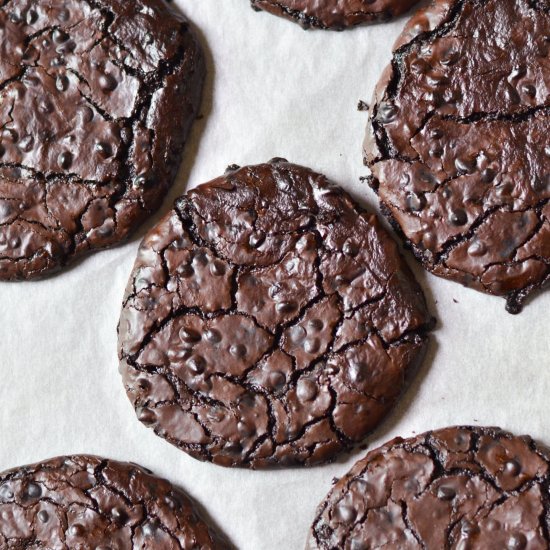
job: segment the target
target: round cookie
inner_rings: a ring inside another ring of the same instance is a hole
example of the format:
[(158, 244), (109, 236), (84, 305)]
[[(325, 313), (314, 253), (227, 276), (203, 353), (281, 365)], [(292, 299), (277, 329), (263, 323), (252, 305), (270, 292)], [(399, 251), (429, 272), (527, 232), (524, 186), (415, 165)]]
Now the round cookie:
[(163, 550), (178, 548), (187, 550), (202, 549), (228, 549), (230, 545), (202, 520), (189, 497), (165, 480), (158, 478), (139, 466), (91, 456), (81, 455), (55, 458), (36, 464), (17, 468), (0, 474), (0, 547), (34, 549), (42, 548), (61, 549), (75, 548), (105, 550), (120, 550), (132, 548)]
[(545, 3), (526, 0), (438, 0), (414, 16), (396, 43), (393, 62), (386, 70), (376, 90), (365, 146), (365, 161), (372, 170), (371, 184), (378, 194), (385, 212), (402, 234), (424, 267), (433, 273), (490, 294), (506, 297), (508, 312), (519, 312), (526, 297), (550, 280), (550, 60), (550, 14)]
[(306, 29), (315, 28), (340, 30), (361, 24), (388, 20), (404, 13), (420, 0), (250, 0), (253, 8), (258, 11), (263, 10), (296, 22)]
[(411, 439), (396, 438), (382, 447), (370, 452), (351, 469), (334, 487), (318, 509), (307, 545), (308, 550), (394, 548), (405, 550), (439, 550), (443, 548), (498, 550), (547, 549), (550, 542), (548, 535), (550, 506), (548, 499), (550, 452), (527, 436), (518, 437), (495, 428), (453, 427), (427, 433)]
[(185, 19), (160, 0), (0, 0), (0, 280), (30, 279), (48, 274), (90, 250), (112, 245), (124, 239), (149, 215), (158, 208), (176, 174), (185, 140), (199, 105), (204, 72), (203, 57), (199, 46)]
[(226, 466), (265, 467), (325, 463), (363, 439), (381, 421), (400, 395), (407, 375), (421, 358), (432, 322), (421, 291), (392, 240), (373, 215), (365, 214), (342, 189), (330, 185), (324, 176), (276, 158), (271, 163), (240, 168), (232, 166), (225, 175), (199, 187), (176, 201), (175, 208), (144, 238), (128, 285), (119, 327), (120, 366), (125, 387), (140, 420), (170, 442), (199, 459)]

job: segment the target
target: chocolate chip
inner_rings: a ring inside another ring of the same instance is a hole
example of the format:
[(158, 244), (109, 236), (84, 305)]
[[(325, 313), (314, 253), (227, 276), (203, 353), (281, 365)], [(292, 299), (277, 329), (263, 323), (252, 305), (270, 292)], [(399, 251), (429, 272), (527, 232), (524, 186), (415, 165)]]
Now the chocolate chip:
[(407, 210), (414, 212), (418, 212), (422, 210), (426, 205), (426, 200), (424, 195), (419, 195), (415, 193), (407, 194), (406, 202)]
[(521, 550), (527, 547), (527, 540), (526, 536), (522, 533), (517, 533), (511, 535), (508, 540), (507, 545), (507, 549), (512, 550)]
[(394, 105), (387, 103), (382, 103), (378, 106), (376, 118), (380, 123), (385, 125), (389, 124), (395, 120), (397, 116), (398, 110)]
[(309, 328), (314, 331), (320, 331), (325, 327), (324, 323), (321, 319), (313, 318), (314, 319), (309, 319), (307, 323), (308, 327)]
[(490, 168), (486, 168), (488, 169), (483, 170), (481, 174), (481, 181), (484, 183), (490, 183), (495, 179), (496, 175), (496, 171)]
[(154, 411), (145, 407), (143, 407), (137, 410), (137, 415), (139, 419), (143, 424), (148, 425), (154, 424), (157, 420), (156, 415)]
[(246, 346), (242, 344), (233, 344), (230, 348), (229, 350), (231, 355), (238, 358), (242, 358), (242, 357), (246, 356), (247, 352)]
[(319, 339), (317, 338), (307, 339), (303, 346), (306, 353), (313, 354), (317, 353), (319, 351), (321, 347), (321, 343)]
[(55, 29), (52, 34), (52, 38), (55, 43), (60, 44), (65, 42), (69, 39), (69, 35), (59, 29)]
[(351, 507), (341, 503), (336, 508), (336, 518), (341, 521), (345, 523), (350, 523), (354, 521), (357, 516), (357, 511)]
[(0, 499), (5, 502), (8, 501), (12, 500), (14, 498), (14, 494), (11, 488), (7, 484), (3, 484), (5, 485), (0, 486)]
[(515, 460), (510, 460), (505, 463), (504, 467), (504, 471), (507, 475), (514, 476), (518, 476), (521, 472), (521, 465)]
[(34, 483), (29, 483), (26, 490), (26, 494), (29, 498), (33, 498), (34, 499), (39, 498), (42, 494), (42, 489), (38, 484)]
[(205, 332), (204, 336), (207, 341), (212, 344), (215, 344), (221, 342), (222, 338), (222, 336), (220, 332), (215, 329), (209, 329)]
[(455, 166), (458, 171), (468, 174), (471, 174), (476, 171), (476, 159), (460, 158), (455, 159)]
[(179, 335), (181, 340), (187, 343), (196, 343), (201, 340), (201, 336), (199, 332), (191, 328), (184, 327), (179, 331)]
[(104, 158), (108, 158), (112, 156), (113, 155), (113, 151), (111, 145), (105, 142), (99, 141), (95, 143), (95, 150)]
[(191, 358), (187, 360), (186, 364), (190, 371), (194, 374), (202, 374), (205, 369), (207, 364), (205, 358), (200, 355), (194, 354)]
[(22, 151), (29, 152), (33, 149), (34, 144), (34, 140), (33, 136), (29, 135), (28, 135), (24, 137), (23, 137), (19, 143), (19, 147)]
[(437, 494), (438, 499), (446, 501), (449, 501), (454, 499), (456, 495), (456, 491), (451, 487), (441, 485), (438, 489)]
[(291, 313), (296, 310), (296, 304), (293, 302), (278, 302), (275, 307), (276, 311), (280, 314), (286, 314)]
[(98, 82), (100, 87), (103, 92), (108, 93), (113, 91), (118, 87), (118, 83), (115, 77), (110, 74), (102, 74), (99, 78)]
[(218, 260), (214, 260), (210, 265), (210, 269), (211, 273), (215, 276), (221, 276), (225, 275), (226, 271), (226, 266), (222, 262)]
[(311, 401), (315, 399), (318, 394), (318, 390), (317, 383), (313, 380), (305, 378), (301, 378), (298, 382), (296, 387), (296, 391), (298, 399), (305, 402)]
[(474, 257), (479, 257), (484, 256), (487, 252), (487, 248), (485, 244), (477, 239), (474, 239), (468, 248), (468, 254)]
[(264, 232), (259, 231), (257, 232), (252, 233), (249, 239), (249, 243), (252, 248), (258, 248), (265, 242), (266, 236)]
[(120, 507), (114, 506), (111, 511), (111, 514), (114, 520), (119, 524), (123, 524), (127, 522), (129, 518), (128, 519), (128, 515), (124, 509)]
[(56, 80), (56, 87), (59, 91), (63, 92), (68, 90), (70, 83), (69, 78), (65, 75), (59, 75)]
[(73, 158), (72, 153), (66, 151), (62, 153), (61, 152), (58, 158), (58, 164), (60, 168), (64, 169), (68, 169), (72, 166)]
[(28, 9), (26, 17), (26, 21), (28, 25), (33, 25), (37, 22), (38, 18), (38, 14), (35, 10), (31, 9)]
[(83, 537), (86, 531), (84, 527), (80, 524), (73, 524), (69, 529), (69, 535), (75, 537)]
[(465, 225), (468, 221), (468, 219), (467, 215), (465, 211), (461, 209), (456, 209), (451, 212), (449, 216), (449, 220), (452, 225), (459, 226)]
[(359, 245), (351, 240), (349, 239), (345, 241), (345, 242), (342, 249), (343, 252), (346, 256), (353, 257), (357, 256), (359, 252)]

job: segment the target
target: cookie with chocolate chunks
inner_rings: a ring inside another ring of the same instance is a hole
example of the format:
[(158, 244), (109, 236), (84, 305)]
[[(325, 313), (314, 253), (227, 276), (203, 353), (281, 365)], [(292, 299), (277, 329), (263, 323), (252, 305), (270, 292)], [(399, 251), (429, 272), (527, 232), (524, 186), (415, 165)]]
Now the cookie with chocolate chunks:
[(372, 185), (379, 195), (384, 210), (426, 269), (435, 274), (487, 293), (507, 298), (507, 310), (513, 313), (519, 312), (527, 296), (550, 281), (550, 14), (547, 3), (527, 0), (437, 0), (412, 19), (396, 43), (392, 64), (387, 68), (376, 90), (365, 147), (365, 161), (372, 169)]
[(365, 23), (380, 21), (387, 21), (407, 11), (420, 0), (251, 0), (252, 8), (258, 11), (263, 10), (296, 22), (306, 29), (311, 28), (332, 29), (339, 30)]
[(139, 548), (161, 550), (178, 548), (188, 550), (201, 549), (216, 550), (229, 549), (230, 545), (202, 520), (190, 498), (166, 480), (161, 479), (135, 464), (124, 463), (92, 456), (80, 455), (60, 457), (0, 473), (0, 548), (113, 549)]
[(233, 165), (225, 175), (199, 187), (177, 200), (174, 209), (144, 238), (128, 285), (119, 327), (120, 367), (125, 387), (139, 419), (159, 435), (196, 458), (225, 466), (264, 467), (325, 463), (363, 439), (384, 418), (401, 393), (407, 376), (422, 356), (432, 322), (421, 291), (392, 240), (374, 216), (366, 213), (344, 192), (313, 171), (276, 158), (268, 164), (238, 168)]
[(527, 436), (518, 437), (495, 428), (469, 427), (453, 427), (425, 433), (409, 440), (398, 438), (367, 454), (334, 487), (317, 511), (307, 546), (308, 550), (394, 548), (405, 550), (439, 550), (444, 548), (497, 550), (508, 549), (545, 549), (549, 547), (548, 520), (550, 509), (548, 498), (550, 451)]
[(0, 280), (32, 279), (51, 273), (91, 250), (109, 246), (124, 240), (145, 218), (158, 208), (173, 180), (179, 165), (182, 149), (199, 104), (204, 72), (203, 57), (199, 46), (185, 19), (167, 6), (163, 0), (0, 0)]

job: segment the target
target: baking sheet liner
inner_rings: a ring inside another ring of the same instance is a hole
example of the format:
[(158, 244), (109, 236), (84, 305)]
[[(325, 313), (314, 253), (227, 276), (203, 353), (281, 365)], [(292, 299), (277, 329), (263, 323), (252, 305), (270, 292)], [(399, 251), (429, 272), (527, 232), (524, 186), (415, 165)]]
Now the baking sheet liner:
[[(361, 146), (367, 114), (356, 109), (359, 100), (369, 101), (376, 82), (391, 55), (391, 46), (408, 17), (389, 23), (342, 32), (304, 31), (296, 24), (249, 9), (248, 0), (179, 0), (174, 3), (193, 20), (208, 57), (208, 76), (201, 119), (195, 124), (175, 187), (160, 212), (125, 245), (92, 255), (59, 275), (40, 282), (0, 284), (0, 423), (1, 429), (0, 470), (65, 453), (91, 453), (137, 462), (178, 484), (199, 501), (237, 547), (243, 550), (303, 549), (315, 510), (331, 486), (331, 480), (344, 474), (364, 452), (360, 450), (331, 465), (309, 469), (260, 472), (226, 469), (194, 460), (155, 435), (138, 422), (123, 389), (117, 367), (116, 330), (123, 293), (141, 237), (183, 191), (220, 175), (227, 165), (257, 163), (278, 156), (323, 172), (372, 210), (377, 208), (377, 199), (358, 178), (366, 174), (361, 157)], [(423, 366), (397, 408), (368, 442), (371, 448), (397, 435), (408, 436), (433, 428), (460, 423), (497, 425), (518, 433), (527, 433), (550, 445), (550, 336), (550, 292), (535, 297), (518, 317), (505, 312), (503, 300), (486, 296), (427, 274), (408, 256), (439, 323)]]

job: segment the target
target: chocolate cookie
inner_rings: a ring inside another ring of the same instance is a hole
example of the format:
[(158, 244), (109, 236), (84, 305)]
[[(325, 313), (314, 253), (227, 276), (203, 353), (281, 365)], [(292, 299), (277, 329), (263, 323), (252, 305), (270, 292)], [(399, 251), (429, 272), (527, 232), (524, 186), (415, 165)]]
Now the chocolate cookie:
[(365, 148), (365, 160), (373, 172), (372, 186), (378, 193), (385, 211), (426, 268), (433, 273), (487, 293), (506, 297), (510, 313), (519, 312), (526, 297), (550, 280), (550, 14), (547, 3), (527, 0), (438, 0), (414, 17), (396, 43), (393, 62), (386, 70), (376, 92)]
[(549, 547), (549, 530), (550, 504), (548, 498), (550, 451), (538, 445), (528, 436), (516, 437), (497, 428), (455, 427), (430, 432), (408, 440), (397, 438), (380, 448), (372, 451), (336, 484), (318, 510), (309, 539), (308, 549), (334, 549), (357, 550), (379, 548), (398, 548), (402, 550), (439, 550), (445, 548), (497, 550), (508, 549), (545, 549)]
[(123, 463), (92, 456), (71, 456), (51, 459), (41, 463), (14, 469), (0, 474), (0, 547), (34, 549), (42, 548), (61, 549), (75, 548), (103, 550), (120, 550), (132, 548), (149, 549), (226, 549), (231, 546), (202, 521), (190, 499), (167, 481), (154, 476), (148, 471), (134, 464)]
[(421, 357), (432, 322), (422, 294), (389, 235), (380, 226), (377, 218), (362, 211), (345, 192), (329, 184), (324, 176), (276, 158), (271, 163), (243, 168), (231, 167), (227, 174), (187, 193), (142, 242), (126, 294), (119, 329), (121, 370), (126, 390), (140, 420), (160, 435), (192, 456), (226, 466), (263, 467), (323, 463), (361, 440), (383, 419), (403, 389), (406, 374)]
[(0, 0), (0, 280), (30, 279), (52, 272), (89, 250), (112, 245), (122, 240), (158, 207), (174, 179), (185, 140), (199, 105), (204, 71), (201, 50), (185, 19), (175, 13), (161, 0)]
[(407, 11), (420, 0), (250, 0), (253, 8), (258, 11), (263, 10), (296, 22), (306, 29), (311, 28), (331, 29), (340, 30), (364, 23), (370, 23), (376, 21), (386, 21)]

